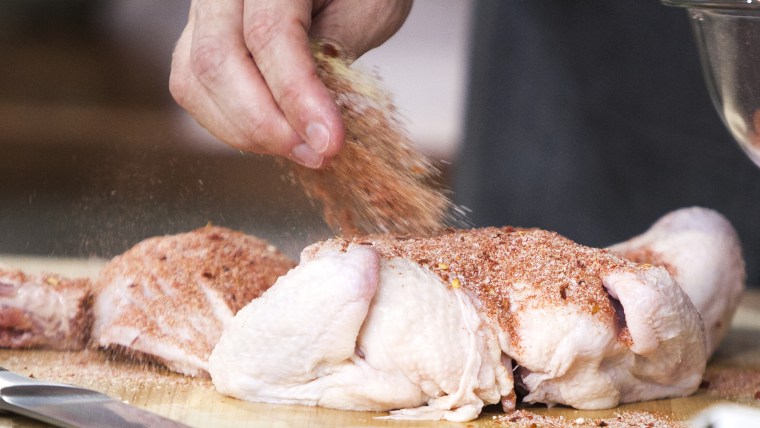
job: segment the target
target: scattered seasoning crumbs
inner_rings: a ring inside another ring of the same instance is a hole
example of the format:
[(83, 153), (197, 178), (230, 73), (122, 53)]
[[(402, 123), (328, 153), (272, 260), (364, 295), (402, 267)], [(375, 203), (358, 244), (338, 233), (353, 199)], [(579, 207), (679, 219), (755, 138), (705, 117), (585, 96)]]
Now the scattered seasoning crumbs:
[[(212, 391), (213, 389), (210, 379), (189, 377), (172, 372), (161, 366), (149, 362), (133, 360), (125, 360), (123, 356), (116, 356), (108, 352), (88, 349), (82, 351), (10, 350), (2, 350), (3, 367), (22, 375), (48, 381), (62, 382), (96, 390), (129, 403), (128, 398), (146, 390), (174, 390), (181, 387)], [(33, 367), (34, 371), (29, 370)]]
[(760, 370), (749, 368), (708, 367), (706, 371), (700, 388), (707, 389), (708, 393), (715, 396), (726, 399), (743, 400), (760, 400)]
[(625, 428), (641, 427), (652, 428), (686, 428), (687, 424), (662, 414), (640, 411), (627, 411), (616, 413), (614, 417), (608, 418), (580, 418), (570, 421), (561, 416), (547, 416), (534, 413), (527, 410), (518, 410), (512, 413), (494, 416), (493, 421), (507, 427), (524, 428), (539, 428), (594, 427)]
[(454, 278), (451, 283), (451, 287), (455, 289), (459, 289), (461, 286), (461, 281), (458, 279), (460, 278)]

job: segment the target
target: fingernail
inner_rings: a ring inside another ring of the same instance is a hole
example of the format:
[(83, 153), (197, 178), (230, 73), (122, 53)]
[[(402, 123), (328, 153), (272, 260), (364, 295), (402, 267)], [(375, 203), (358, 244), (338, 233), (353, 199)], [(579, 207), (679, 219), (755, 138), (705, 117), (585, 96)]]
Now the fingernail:
[(318, 122), (310, 122), (306, 128), (307, 143), (318, 153), (322, 154), (327, 150), (330, 138), (330, 134), (326, 126)]
[(304, 166), (311, 168), (319, 168), (323, 162), (323, 156), (313, 150), (314, 149), (305, 143), (302, 143), (293, 148), (290, 154), (290, 158), (294, 161)]

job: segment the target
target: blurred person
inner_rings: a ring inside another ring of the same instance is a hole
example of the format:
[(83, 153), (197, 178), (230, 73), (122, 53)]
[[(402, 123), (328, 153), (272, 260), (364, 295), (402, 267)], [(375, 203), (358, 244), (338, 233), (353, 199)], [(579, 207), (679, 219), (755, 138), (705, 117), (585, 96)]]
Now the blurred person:
[[(554, 230), (586, 245), (604, 246), (639, 233), (667, 211), (690, 205), (708, 206), (726, 215), (738, 230), (744, 245), (750, 283), (757, 283), (760, 254), (760, 171), (742, 154), (713, 109), (705, 87), (696, 50), (684, 10), (662, 6), (657, 0), (634, 2), (586, 2), (559, 0), (483, 0), (475, 3), (465, 141), (454, 165), (456, 201), (471, 208), (474, 224), (532, 226)], [(322, 167), (341, 149), (344, 129), (338, 110), (316, 76), (308, 41), (310, 37), (331, 40), (355, 58), (386, 40), (401, 26), (411, 7), (411, 1), (344, 0), (322, 1), (194, 1), (191, 6), (189, 20), (175, 50), (170, 86), (174, 97), (220, 140), (247, 151), (284, 156), (309, 167)]]

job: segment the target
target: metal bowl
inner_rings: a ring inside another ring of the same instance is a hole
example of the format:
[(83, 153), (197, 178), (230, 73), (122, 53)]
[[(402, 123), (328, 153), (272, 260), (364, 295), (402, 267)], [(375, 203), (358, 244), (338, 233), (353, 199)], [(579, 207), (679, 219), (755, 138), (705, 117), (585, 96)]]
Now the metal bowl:
[(760, 167), (760, 0), (661, 0), (664, 4), (686, 8), (697, 43), (708, 88), (715, 106), (726, 126), (742, 148), (755, 163)]

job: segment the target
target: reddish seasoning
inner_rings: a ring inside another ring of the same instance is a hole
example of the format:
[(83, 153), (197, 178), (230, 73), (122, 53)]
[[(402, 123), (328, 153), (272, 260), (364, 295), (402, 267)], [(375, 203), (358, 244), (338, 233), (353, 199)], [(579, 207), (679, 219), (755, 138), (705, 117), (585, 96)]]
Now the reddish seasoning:
[(732, 399), (751, 399), (760, 400), (760, 370), (751, 368), (708, 367), (704, 375), (704, 379), (700, 387), (705, 387), (710, 394), (721, 398)]
[(343, 116), (345, 125), (345, 146), (326, 168), (315, 170), (291, 163), (293, 177), (311, 199), (321, 204), (325, 221), (337, 235), (352, 236), (370, 233), (390, 233), (413, 236), (427, 236), (456, 221), (456, 216), (464, 217), (444, 193), (440, 185), (442, 179), (440, 170), (413, 146), (388, 93), (380, 87), (378, 80), (349, 66), (351, 62), (333, 45), (315, 42), (313, 49), (318, 75), (331, 92)]
[(688, 425), (684, 422), (675, 420), (669, 416), (653, 412), (635, 411), (627, 411), (616, 413), (615, 417), (605, 418), (579, 418), (575, 420), (569, 419), (562, 416), (550, 416), (533, 413), (527, 410), (518, 410), (512, 413), (492, 417), (495, 423), (501, 424), (511, 427), (529, 428), (536, 427), (548, 428), (589, 427), (628, 428), (635, 427), (658, 428), (684, 428)]
[[(213, 308), (205, 290), (210, 290), (233, 314), (270, 287), (279, 277), (295, 266), (295, 262), (266, 241), (223, 227), (208, 225), (189, 232), (146, 239), (110, 261), (102, 270), (94, 285), (96, 292), (117, 287), (124, 281), (130, 281), (127, 289), (118, 291), (126, 294), (120, 299), (130, 303), (115, 309), (106, 322), (96, 325), (97, 333), (126, 326), (139, 331), (142, 337), (179, 349), (200, 359), (207, 359), (223, 329), (222, 321), (212, 314)], [(203, 327), (203, 336), (185, 336), (173, 333), (189, 327), (192, 317), (184, 316), (164, 317), (166, 313), (203, 315), (208, 321)], [(142, 356), (134, 351), (143, 351), (135, 345), (133, 350), (116, 347), (117, 343), (98, 343), (115, 347), (131, 356)], [(109, 300), (101, 300), (98, 304), (108, 305)]]
[[(615, 324), (620, 321), (601, 279), (611, 271), (639, 272), (651, 268), (636, 264), (604, 250), (580, 245), (556, 233), (539, 229), (525, 229), (488, 227), (468, 230), (447, 230), (433, 237), (400, 239), (391, 235), (371, 235), (351, 240), (338, 238), (307, 248), (306, 256), (325, 247), (344, 251), (348, 246), (370, 243), (386, 258), (401, 257), (415, 262), (427, 268), (439, 277), (444, 284), (462, 288), (480, 301), (485, 314), (507, 332), (515, 349), (520, 349), (519, 314), (543, 307), (572, 306), (604, 323)], [(631, 338), (627, 329), (622, 325), (617, 339), (627, 344)]]

